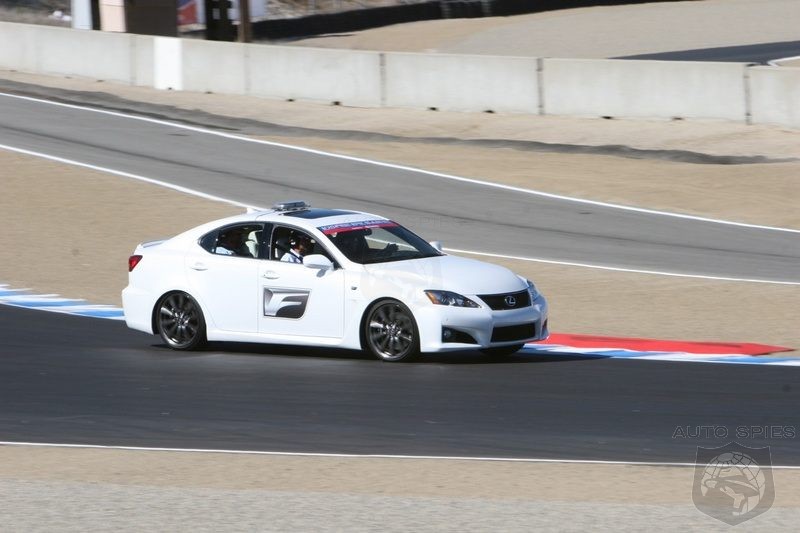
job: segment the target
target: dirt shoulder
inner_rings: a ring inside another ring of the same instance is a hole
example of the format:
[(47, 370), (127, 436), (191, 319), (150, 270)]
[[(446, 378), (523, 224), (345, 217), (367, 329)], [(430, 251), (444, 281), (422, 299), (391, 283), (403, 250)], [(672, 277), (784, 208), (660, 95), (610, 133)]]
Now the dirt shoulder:
[[(128, 485), (222, 489), (360, 493), (394, 496), (420, 496), (518, 500), (570, 501), (621, 503), (629, 502), (674, 504), (690, 502), (693, 467), (649, 466), (614, 464), (582, 464), (497, 461), (273, 455), (65, 448), (43, 448), (27, 446), (0, 446), (0, 479), (67, 481)], [(780, 493), (775, 506), (800, 506), (800, 470), (775, 470), (780, 482)], [(660, 482), (646, 485), (635, 482), (643, 478), (656, 478)], [(542, 479), (559, 480), (558, 484), (541, 483)], [(618, 489), (605, 491), (610, 485)]]
[[(51, 529), (53, 525), (80, 524), (81, 531), (130, 530), (231, 530), (296, 531), (302, 530), (361, 531), (454, 531), (477, 530), (529, 531), (533, 529), (584, 531), (618, 531), (623, 523), (628, 530), (671, 531), (677, 521), (686, 530), (723, 531), (725, 526), (698, 511), (691, 502), (695, 468), (620, 465), (527, 463), (449, 460), (239, 455), (145, 451), (66, 449), (2, 446), (0, 450), (0, 492), (5, 492), (9, 510), (0, 514), (11, 529)], [(773, 470), (775, 499), (771, 508), (747, 526), (754, 531), (791, 530), (798, 517), (799, 470)]]
[(0, 248), (6, 251), (0, 265), (0, 282), (16, 288), (30, 288), (39, 293), (54, 293), (75, 298), (84, 298), (93, 303), (121, 304), (120, 292), (127, 283), (127, 259), (139, 242), (168, 237), (207, 221), (244, 212), (229, 205), (205, 200), (162, 187), (112, 175), (0, 150), (0, 167), (3, 171), (0, 199)]

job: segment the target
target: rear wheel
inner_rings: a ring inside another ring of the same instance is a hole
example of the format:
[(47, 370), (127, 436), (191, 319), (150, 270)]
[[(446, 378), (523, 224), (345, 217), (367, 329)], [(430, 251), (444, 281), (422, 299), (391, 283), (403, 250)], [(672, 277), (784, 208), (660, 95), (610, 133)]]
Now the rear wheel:
[(204, 345), (206, 341), (206, 328), (202, 311), (196, 301), (186, 293), (180, 292), (163, 295), (158, 304), (156, 310), (156, 320), (159, 334), (164, 342), (171, 348), (178, 350), (191, 350), (196, 349)]
[(377, 358), (389, 362), (409, 361), (419, 354), (419, 337), (418, 330), (411, 311), (403, 304), (394, 300), (383, 300), (373, 305), (367, 312), (367, 318), (364, 324), (364, 345)]
[(517, 352), (524, 347), (524, 344), (515, 344), (515, 345), (496, 347), (481, 349), (481, 352), (492, 357), (504, 357), (512, 355)]

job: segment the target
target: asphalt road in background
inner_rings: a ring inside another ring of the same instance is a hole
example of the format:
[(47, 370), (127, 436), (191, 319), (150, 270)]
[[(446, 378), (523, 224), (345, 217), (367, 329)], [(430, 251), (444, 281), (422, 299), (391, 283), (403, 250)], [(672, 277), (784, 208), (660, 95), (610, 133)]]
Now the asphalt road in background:
[[(356, 352), (229, 344), (216, 344), (202, 352), (178, 353), (165, 348), (157, 337), (128, 330), (123, 323), (0, 306), (0, 356), (4, 365), (0, 378), (0, 441), (332, 453), (464, 456), (694, 462), (697, 446), (718, 447), (733, 439), (749, 447), (771, 446), (773, 464), (800, 465), (800, 449), (793, 438), (737, 438), (737, 428), (752, 436), (763, 428), (799, 427), (800, 382), (796, 369), (761, 366), (550, 358), (521, 354), (504, 361), (493, 361), (473, 352), (430, 356), (415, 364), (385, 364)], [(698, 439), (679, 436), (709, 425), (727, 430), (730, 439)]]
[(629, 211), (548, 198), (434, 177), (417, 172), (211, 135), (205, 133), (0, 95), (0, 143), (157, 179), (253, 205), (267, 206), (282, 199), (306, 199), (316, 206), (356, 209), (389, 216), (431, 240), (441, 240), (449, 247), (485, 252), (679, 273), (792, 282), (800, 282), (800, 233), (748, 228)]
[(800, 56), (800, 41), (787, 41), (782, 42), (698, 49), (635, 55), (621, 57), (617, 59), (650, 59), (670, 61), (708, 61), (741, 62), (766, 64), (770, 61), (783, 58), (796, 57)]

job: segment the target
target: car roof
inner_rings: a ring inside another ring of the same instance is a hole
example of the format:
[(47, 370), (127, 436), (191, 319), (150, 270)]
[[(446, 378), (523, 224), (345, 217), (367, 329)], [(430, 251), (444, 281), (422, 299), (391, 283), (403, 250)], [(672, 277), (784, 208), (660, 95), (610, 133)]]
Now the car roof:
[(319, 208), (309, 208), (307, 209), (302, 209), (282, 211), (278, 210), (270, 210), (259, 212), (254, 220), (277, 223), (284, 223), (294, 225), (305, 228), (318, 228), (322, 226), (327, 226), (335, 224), (375, 220), (388, 220), (384, 217), (362, 212), (346, 210)]

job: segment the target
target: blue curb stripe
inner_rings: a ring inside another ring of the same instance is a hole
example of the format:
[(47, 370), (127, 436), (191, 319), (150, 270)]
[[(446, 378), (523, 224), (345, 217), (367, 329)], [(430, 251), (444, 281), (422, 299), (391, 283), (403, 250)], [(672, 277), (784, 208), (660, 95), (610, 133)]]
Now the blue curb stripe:
[(32, 294), (30, 290), (24, 289), (19, 290), (11, 289), (6, 285), (0, 283), (0, 304), (12, 306), (74, 315), (118, 320), (124, 318), (124, 314), (121, 308), (113, 306), (92, 304), (84, 300), (69, 299), (50, 294), (46, 295)]
[(561, 357), (568, 359), (590, 358), (595, 359), (637, 359), (649, 361), (686, 362), (700, 363), (749, 364), (780, 366), (800, 366), (800, 358), (793, 357), (755, 356), (736, 354), (693, 354), (674, 352), (656, 352), (600, 349), (596, 350), (585, 348), (578, 349), (562, 345), (550, 345), (528, 344), (522, 353), (543, 357)]
[(99, 318), (120, 319), (124, 319), (124, 314), (122, 310), (114, 309), (99, 309), (95, 310), (76, 311), (72, 314), (83, 316)]
[(70, 300), (50, 301), (43, 299), (38, 299), (34, 300), (10, 300), (5, 303), (22, 307), (36, 308), (45, 307), (68, 307), (80, 305), (87, 305), (87, 302), (83, 300)]
[(27, 293), (26, 292), (18, 290), (0, 290), (0, 297), (13, 296), (25, 295)]

